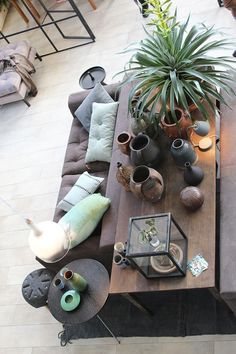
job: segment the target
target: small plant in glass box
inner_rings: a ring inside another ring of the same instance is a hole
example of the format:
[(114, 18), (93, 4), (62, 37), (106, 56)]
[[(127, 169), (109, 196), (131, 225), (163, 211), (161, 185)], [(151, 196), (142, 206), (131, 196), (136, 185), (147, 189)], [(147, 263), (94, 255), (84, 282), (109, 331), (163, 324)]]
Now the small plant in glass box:
[(126, 256), (139, 271), (142, 274), (147, 278), (180, 276), (184, 276), (186, 272), (187, 256), (187, 237), (169, 212), (161, 214), (151, 215), (139, 217), (131, 217), (129, 223), (129, 232)]

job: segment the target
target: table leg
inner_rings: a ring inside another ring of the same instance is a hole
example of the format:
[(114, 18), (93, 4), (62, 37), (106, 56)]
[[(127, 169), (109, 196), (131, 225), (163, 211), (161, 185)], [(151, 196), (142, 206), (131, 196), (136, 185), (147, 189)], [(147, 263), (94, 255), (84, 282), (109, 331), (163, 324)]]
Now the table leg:
[(103, 325), (108, 331), (116, 341), (120, 344), (120, 342), (116, 336), (114, 334), (109, 328), (106, 324), (101, 318), (99, 315), (96, 315), (96, 316)]
[(11, 3), (15, 8), (20, 15), (24, 21), (24, 22), (28, 24), (29, 23), (29, 19), (28, 18), (25, 14), (21, 8), (18, 4), (16, 0), (12, 0)]
[(93, 9), (94, 10), (98, 9), (97, 8), (95, 2), (92, 0), (88, 0), (88, 1)]
[(214, 288), (210, 288), (208, 289), (209, 291), (217, 301), (222, 302), (224, 302), (224, 300), (222, 299), (218, 290), (216, 287), (212, 287)]
[(35, 7), (31, 2), (31, 0), (26, 0), (26, 2), (32, 13), (33, 13), (34, 17), (38, 18), (39, 21), (40, 19), (40, 15)]
[(140, 302), (135, 295), (128, 293), (122, 293), (121, 295), (129, 301), (140, 310), (146, 314), (150, 316), (153, 316), (153, 313), (143, 305)]

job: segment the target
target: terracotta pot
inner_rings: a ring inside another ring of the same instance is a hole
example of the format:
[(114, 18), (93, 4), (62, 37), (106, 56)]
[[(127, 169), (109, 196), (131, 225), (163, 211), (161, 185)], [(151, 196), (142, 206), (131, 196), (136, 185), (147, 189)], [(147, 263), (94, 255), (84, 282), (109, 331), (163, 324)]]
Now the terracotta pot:
[(128, 132), (124, 131), (117, 136), (116, 140), (118, 147), (122, 153), (127, 154), (125, 155), (130, 155), (130, 142), (132, 138), (131, 134)]
[(187, 136), (187, 128), (192, 125), (192, 124), (191, 120), (187, 117), (182, 109), (176, 107), (175, 111), (178, 123), (171, 123), (166, 115), (161, 118), (161, 124), (164, 131), (169, 138), (174, 139), (179, 138), (177, 137), (186, 138)]
[(164, 189), (164, 184), (162, 176), (154, 169), (150, 168), (146, 166), (137, 166), (131, 175), (130, 184), (130, 189), (133, 194), (138, 198), (145, 199), (151, 202), (156, 202), (160, 200)]

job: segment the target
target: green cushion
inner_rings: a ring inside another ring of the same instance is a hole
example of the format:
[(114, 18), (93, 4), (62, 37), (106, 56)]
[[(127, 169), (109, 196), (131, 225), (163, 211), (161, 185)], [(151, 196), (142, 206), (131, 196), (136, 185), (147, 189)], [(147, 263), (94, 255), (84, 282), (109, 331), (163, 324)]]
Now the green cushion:
[(103, 161), (110, 162), (112, 153), (113, 140), (116, 118), (117, 111), (118, 107), (118, 102), (103, 104), (105, 103), (93, 103), (93, 109), (91, 118), (91, 122), (89, 136), (88, 147), (87, 152), (85, 158), (86, 163), (97, 161)]
[(65, 230), (69, 228), (69, 234), (71, 238), (71, 244), (70, 249), (76, 246), (82, 242), (91, 235), (94, 230), (104, 214), (108, 208), (110, 204), (110, 199), (102, 196), (99, 192), (88, 196), (75, 205), (71, 210), (60, 219), (59, 223)]
[(90, 129), (90, 123), (91, 119), (92, 109), (93, 102), (102, 103), (108, 103), (115, 102), (100, 83), (97, 83), (95, 86), (77, 109), (75, 112), (75, 115), (79, 120), (84, 127), (89, 133)]

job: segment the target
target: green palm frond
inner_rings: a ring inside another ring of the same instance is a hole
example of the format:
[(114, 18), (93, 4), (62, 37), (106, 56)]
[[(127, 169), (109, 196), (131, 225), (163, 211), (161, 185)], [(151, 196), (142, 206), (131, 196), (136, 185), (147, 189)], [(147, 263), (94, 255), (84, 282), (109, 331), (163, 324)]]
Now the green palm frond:
[(5, 6), (6, 8), (8, 6), (10, 1), (8, 0), (0, 0), (0, 11), (2, 8), (3, 7)]
[(147, 108), (150, 112), (150, 117), (155, 114), (157, 105), (161, 107), (159, 113), (159, 117), (169, 111), (174, 112), (176, 105), (183, 109), (190, 116), (188, 105), (190, 101), (194, 102), (204, 117), (208, 119), (208, 114), (204, 104), (202, 102), (206, 100), (212, 110), (216, 109), (214, 100), (226, 103), (219, 93), (220, 89), (225, 91), (229, 94), (235, 94), (231, 88), (232, 76), (227, 69), (234, 70), (231, 65), (234, 61), (232, 57), (222, 56), (218, 57), (210, 55), (210, 52), (229, 47), (232, 43), (225, 39), (215, 39), (214, 36), (219, 33), (212, 27), (208, 28), (203, 25), (194, 25), (188, 31), (189, 18), (183, 23), (175, 27), (176, 19), (172, 19), (173, 25), (167, 35), (163, 36), (160, 32), (155, 31), (151, 34), (147, 32), (147, 38), (141, 41), (138, 49), (134, 54), (129, 62), (128, 66), (123, 71), (126, 75), (126, 82), (130, 82), (135, 83), (129, 95), (129, 107), (131, 107), (132, 99), (138, 89), (142, 89), (142, 93), (139, 97), (137, 104), (139, 109), (136, 113), (137, 120)]

